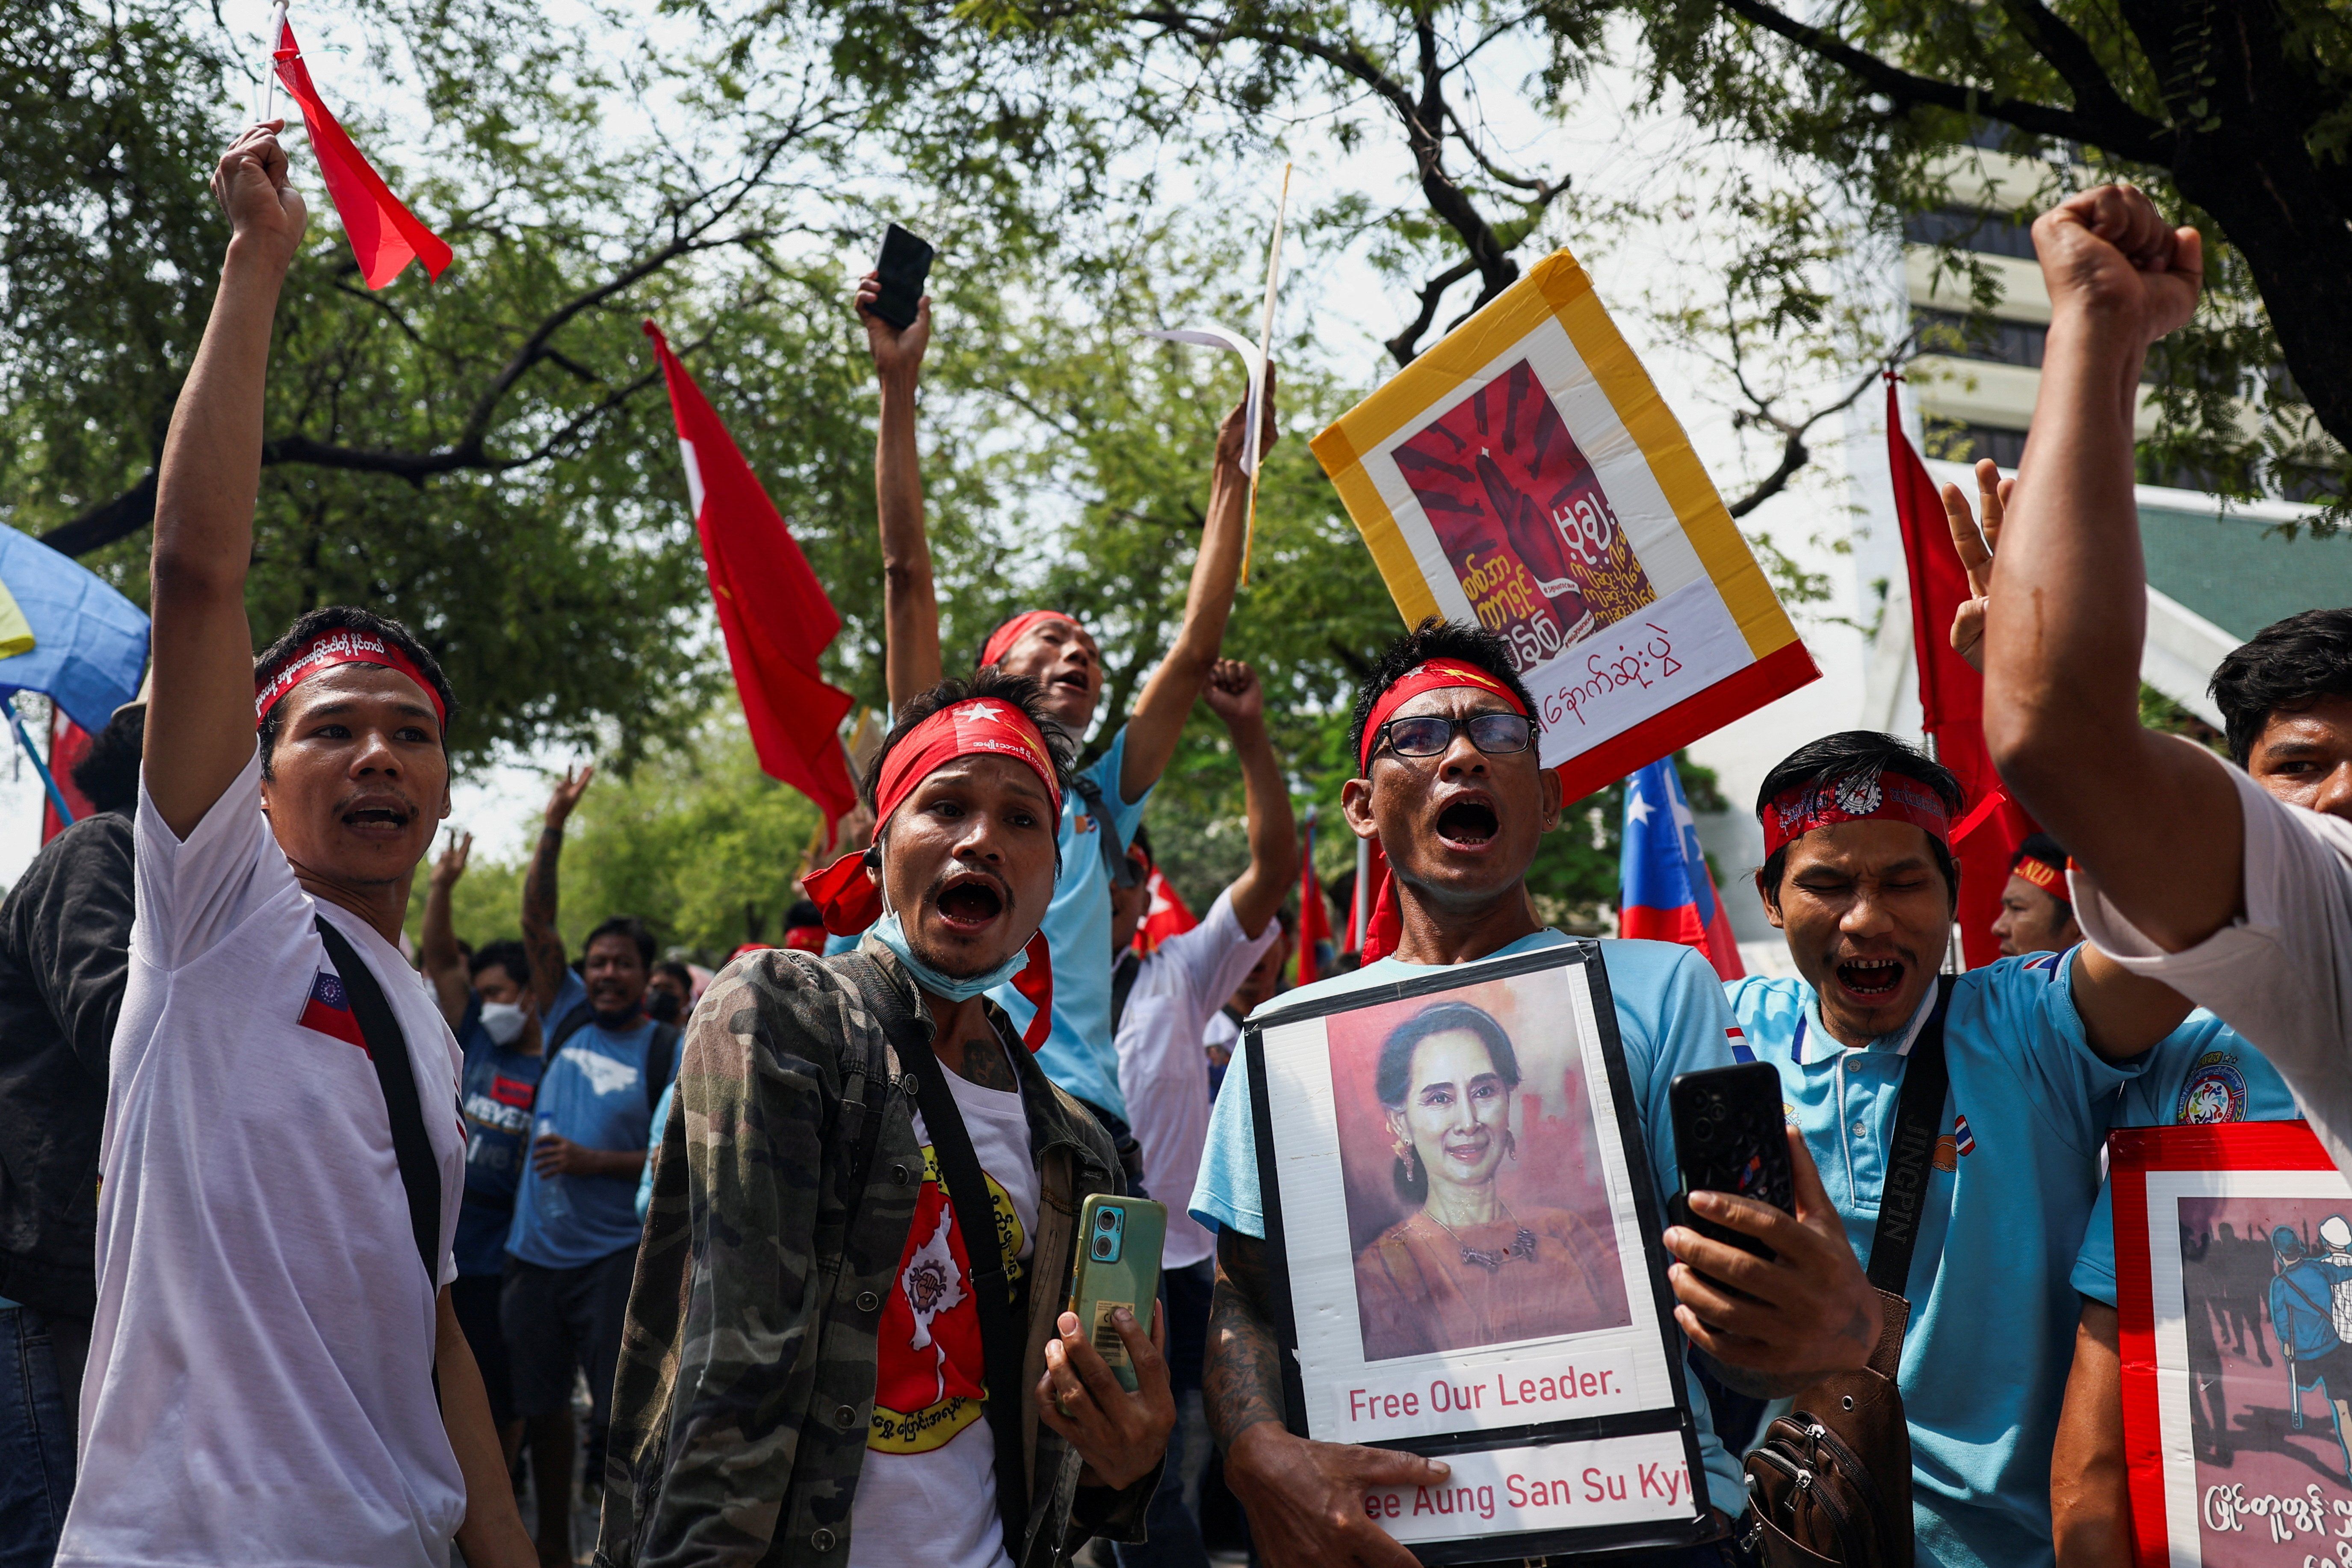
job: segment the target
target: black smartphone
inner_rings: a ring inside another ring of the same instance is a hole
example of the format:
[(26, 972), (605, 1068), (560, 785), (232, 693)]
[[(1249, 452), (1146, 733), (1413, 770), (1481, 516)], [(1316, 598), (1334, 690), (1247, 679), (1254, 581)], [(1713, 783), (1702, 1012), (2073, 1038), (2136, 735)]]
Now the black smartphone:
[(1767, 1258), (1776, 1256), (1759, 1240), (1690, 1213), (1688, 1194), (1707, 1189), (1753, 1198), (1793, 1214), (1793, 1177), (1786, 1143), (1781, 1082), (1777, 1069), (1767, 1062), (1750, 1062), (1677, 1075), (1670, 1084), (1670, 1105), (1683, 1188), (1669, 1203), (1671, 1222)]
[(880, 292), (869, 308), (876, 316), (901, 331), (914, 322), (923, 289), (935, 252), (932, 246), (895, 223), (888, 225), (877, 265)]

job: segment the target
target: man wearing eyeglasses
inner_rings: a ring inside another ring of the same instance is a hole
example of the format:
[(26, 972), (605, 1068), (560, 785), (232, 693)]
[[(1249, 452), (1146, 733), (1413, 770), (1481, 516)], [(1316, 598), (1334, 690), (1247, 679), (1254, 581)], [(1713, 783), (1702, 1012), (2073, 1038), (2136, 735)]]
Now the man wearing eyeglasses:
[[(1344, 786), (1343, 809), (1352, 832), (1381, 842), (1391, 874), (1376, 897), (1361, 968), (1285, 994), (1284, 1005), (1428, 976), (1435, 967), (1523, 954), (1570, 940), (1537, 921), (1525, 880), (1541, 838), (1561, 817), (1560, 780), (1539, 764), (1531, 705), (1505, 645), (1490, 632), (1430, 620), (1392, 646), (1359, 694), (1350, 734), (1361, 773)], [(1374, 1487), (1437, 1485), (1448, 1472), (1442, 1463), (1394, 1450), (1315, 1442), (1293, 1436), (1284, 1425), (1279, 1346), (1272, 1329), (1251, 1096), (1219, 1095), (1192, 1215), (1221, 1231), (1203, 1393), (1212, 1430), (1226, 1454), (1226, 1480), (1246, 1507), (1258, 1558), (1271, 1568), (1334, 1563), (1409, 1568), (1417, 1559), (1366, 1517), (1360, 1500)], [(1779, 1255), (1748, 1283), (1772, 1325), (1747, 1347), (1773, 1374), (1718, 1370), (1722, 1382), (1760, 1397), (1787, 1393), (1832, 1368), (1860, 1366), (1865, 1351), (1838, 1334), (1873, 1298), (1801, 1141), (1792, 1139), (1800, 1213), (1780, 1215), (1768, 1242)], [(1662, 1201), (1677, 1171), (1666, 1092), (1675, 1074), (1731, 1064), (1727, 1036), (1734, 1024), (1715, 972), (1695, 949), (1648, 941), (1609, 941), (1605, 959), (1632, 1092)], [(1739, 1466), (1715, 1436), (1704, 1393), (1693, 1383), (1706, 1495), (1724, 1534), (1703, 1546), (1616, 1561), (1648, 1568), (1711, 1568), (1737, 1563), (1730, 1522), (1747, 1508)]]

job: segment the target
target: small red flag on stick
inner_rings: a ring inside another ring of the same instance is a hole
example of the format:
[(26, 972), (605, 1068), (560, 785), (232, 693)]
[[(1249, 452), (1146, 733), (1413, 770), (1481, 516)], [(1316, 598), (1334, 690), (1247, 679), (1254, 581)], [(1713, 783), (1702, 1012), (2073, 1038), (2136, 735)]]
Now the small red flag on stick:
[(436, 279), (453, 259), (451, 248), (408, 211), (357, 148), (320, 98), (289, 24), (281, 21), (274, 58), (277, 76), (299, 106), (323, 180), (369, 289), (386, 287), (413, 258), (421, 262), (429, 278)]
[(668, 388), (713, 597), (747, 722), (763, 772), (808, 796), (824, 814), (828, 829), (857, 802), (838, 729), (853, 700), (821, 679), (818, 659), (840, 629), (840, 618), (797, 543), (720, 419), (650, 320), (643, 327), (653, 342)]

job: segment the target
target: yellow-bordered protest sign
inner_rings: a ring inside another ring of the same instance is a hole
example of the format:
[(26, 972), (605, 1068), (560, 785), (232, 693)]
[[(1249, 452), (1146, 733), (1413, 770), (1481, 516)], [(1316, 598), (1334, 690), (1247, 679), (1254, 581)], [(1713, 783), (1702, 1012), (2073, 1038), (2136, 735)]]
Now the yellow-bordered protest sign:
[(1431, 616), (1481, 624), (1505, 637), (1543, 721), (1543, 765), (1561, 768), (1568, 796), (1578, 798), (1814, 679), (1820, 673), (1675, 417), (1603, 309), (1584, 269), (1565, 248), (1553, 254), (1318, 437), (1311, 446), (1360, 531), (1408, 626)]

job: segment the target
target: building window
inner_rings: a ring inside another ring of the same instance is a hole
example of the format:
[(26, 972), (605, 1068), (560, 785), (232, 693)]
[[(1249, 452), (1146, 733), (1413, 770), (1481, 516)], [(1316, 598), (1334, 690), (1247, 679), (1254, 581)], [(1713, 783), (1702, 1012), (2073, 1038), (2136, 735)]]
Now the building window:
[(1911, 215), (1904, 220), (1905, 239), (1913, 243), (1943, 247), (1948, 246), (1973, 252), (2031, 260), (2035, 258), (2029, 226), (2006, 215), (1955, 206)]
[(2026, 431), (1975, 425), (1928, 416), (1924, 420), (1927, 458), (1948, 461), (1971, 463), (1989, 457), (2003, 468), (2013, 470), (2021, 459), (2027, 435)]
[(2042, 363), (2047, 328), (2042, 324), (1994, 320), (1944, 310), (1914, 309), (1913, 322), (1920, 352), (2039, 369)]

